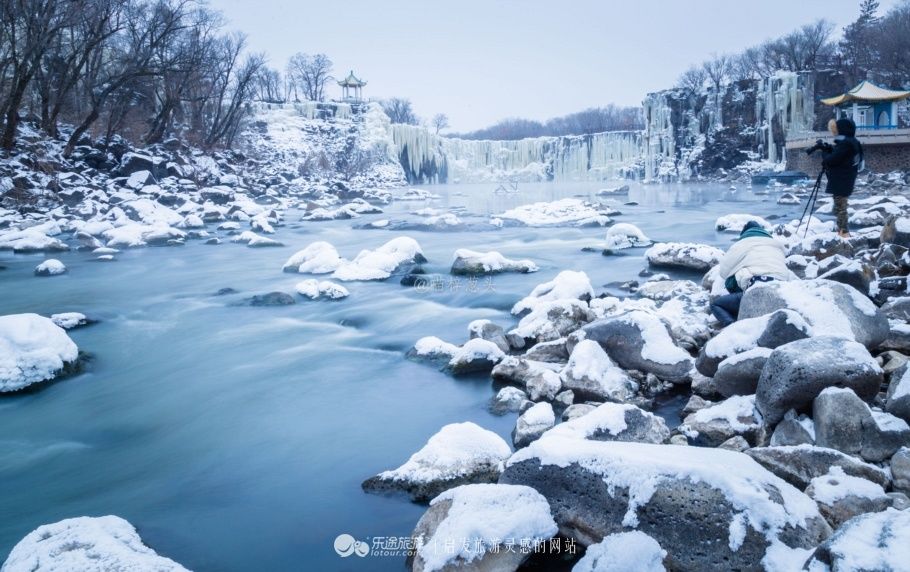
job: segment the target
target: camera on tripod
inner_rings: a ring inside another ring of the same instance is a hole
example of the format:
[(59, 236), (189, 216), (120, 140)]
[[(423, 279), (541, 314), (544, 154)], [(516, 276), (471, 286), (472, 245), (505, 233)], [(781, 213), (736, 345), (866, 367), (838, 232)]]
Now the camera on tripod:
[(831, 144), (827, 143), (820, 139), (818, 139), (815, 144), (815, 145), (805, 150), (806, 154), (809, 155), (819, 150), (820, 150), (826, 153), (832, 152), (834, 148)]

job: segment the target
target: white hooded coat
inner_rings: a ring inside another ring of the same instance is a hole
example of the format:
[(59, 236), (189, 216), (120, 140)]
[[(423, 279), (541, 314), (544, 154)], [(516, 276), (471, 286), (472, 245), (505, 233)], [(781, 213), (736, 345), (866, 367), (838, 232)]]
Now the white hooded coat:
[(779, 280), (790, 280), (792, 275), (786, 265), (785, 247), (783, 243), (771, 237), (758, 236), (741, 239), (733, 244), (720, 261), (718, 268), (718, 273), (721, 280), (725, 280), (730, 276), (735, 276), (737, 283), (743, 291), (748, 288), (750, 280), (755, 276), (766, 276)]

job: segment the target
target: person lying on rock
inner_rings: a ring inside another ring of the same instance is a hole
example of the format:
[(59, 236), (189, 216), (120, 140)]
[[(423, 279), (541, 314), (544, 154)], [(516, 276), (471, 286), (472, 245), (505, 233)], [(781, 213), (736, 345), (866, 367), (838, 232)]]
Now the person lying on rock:
[(824, 151), (822, 164), (826, 171), (827, 182), (826, 192), (833, 195), (836, 218), (837, 230), (840, 237), (845, 239), (850, 237), (848, 230), (848, 198), (853, 191), (858, 172), (863, 169), (863, 149), (861, 143), (855, 138), (856, 128), (855, 124), (851, 119), (843, 118), (835, 121), (831, 120), (828, 126), (830, 131), (835, 137), (833, 147)]
[(774, 280), (789, 280), (792, 275), (786, 265), (784, 244), (777, 240), (756, 221), (748, 221), (742, 230), (739, 238), (724, 255), (718, 266), (719, 279), (723, 280), (728, 293), (719, 297), (711, 304), (711, 311), (723, 328), (737, 321), (741, 301), (745, 291), (757, 282), (766, 282)]

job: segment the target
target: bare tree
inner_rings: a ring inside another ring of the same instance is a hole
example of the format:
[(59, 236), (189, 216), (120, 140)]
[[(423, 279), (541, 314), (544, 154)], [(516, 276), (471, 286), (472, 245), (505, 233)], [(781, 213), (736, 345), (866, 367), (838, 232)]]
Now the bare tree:
[(695, 91), (701, 90), (704, 86), (707, 76), (703, 67), (692, 66), (680, 75), (677, 82), (678, 87)]
[(905, 0), (886, 14), (878, 25), (877, 41), (875, 49), (879, 59), (877, 69), (881, 76), (895, 86), (910, 86), (910, 2)]
[(333, 79), (331, 74), (333, 65), (330, 59), (324, 54), (309, 55), (304, 53), (298, 53), (291, 57), (288, 66), (288, 76), (299, 88), (305, 98), (311, 101), (323, 101), (325, 97), (325, 87), (328, 81)]
[(261, 101), (272, 103), (283, 103), (285, 99), (283, 87), (283, 80), (280, 73), (276, 70), (264, 66), (257, 75), (256, 80), (257, 99)]
[(724, 54), (720, 55), (712, 54), (711, 59), (707, 60), (701, 65), (706, 77), (714, 88), (715, 92), (719, 92), (721, 87), (729, 80), (731, 69), (731, 58)]
[(431, 121), (432, 126), (435, 128), (435, 132), (438, 136), (440, 130), (448, 128), (450, 126), (448, 118), (446, 114), (440, 113), (434, 116)]
[(4, 54), (3, 73), (0, 77), (2, 88), (0, 92), (0, 114), (3, 118), (4, 126), (0, 147), (9, 151), (14, 146), (19, 119), (19, 111), (30, 83), (39, 69), (43, 58), (49, 48), (82, 7), (79, 1), (66, 2), (62, 0), (4, 0), (0, 5), (0, 25), (3, 29)]
[(417, 125), (420, 122), (413, 110), (410, 100), (396, 97), (385, 100), (381, 102), (383, 109), (393, 123)]

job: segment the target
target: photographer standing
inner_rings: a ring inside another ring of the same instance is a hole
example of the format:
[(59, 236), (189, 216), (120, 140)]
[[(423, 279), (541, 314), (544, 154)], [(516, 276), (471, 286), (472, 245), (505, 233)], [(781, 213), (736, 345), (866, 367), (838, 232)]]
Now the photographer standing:
[(838, 234), (842, 238), (849, 238), (848, 223), (848, 198), (854, 189), (855, 182), (863, 161), (863, 151), (861, 143), (855, 138), (856, 127), (854, 122), (849, 119), (843, 118), (835, 121), (832, 119), (829, 123), (829, 129), (835, 137), (833, 146), (826, 146), (823, 150), (824, 154), (822, 164), (826, 171), (827, 177), (826, 192), (833, 195)]

